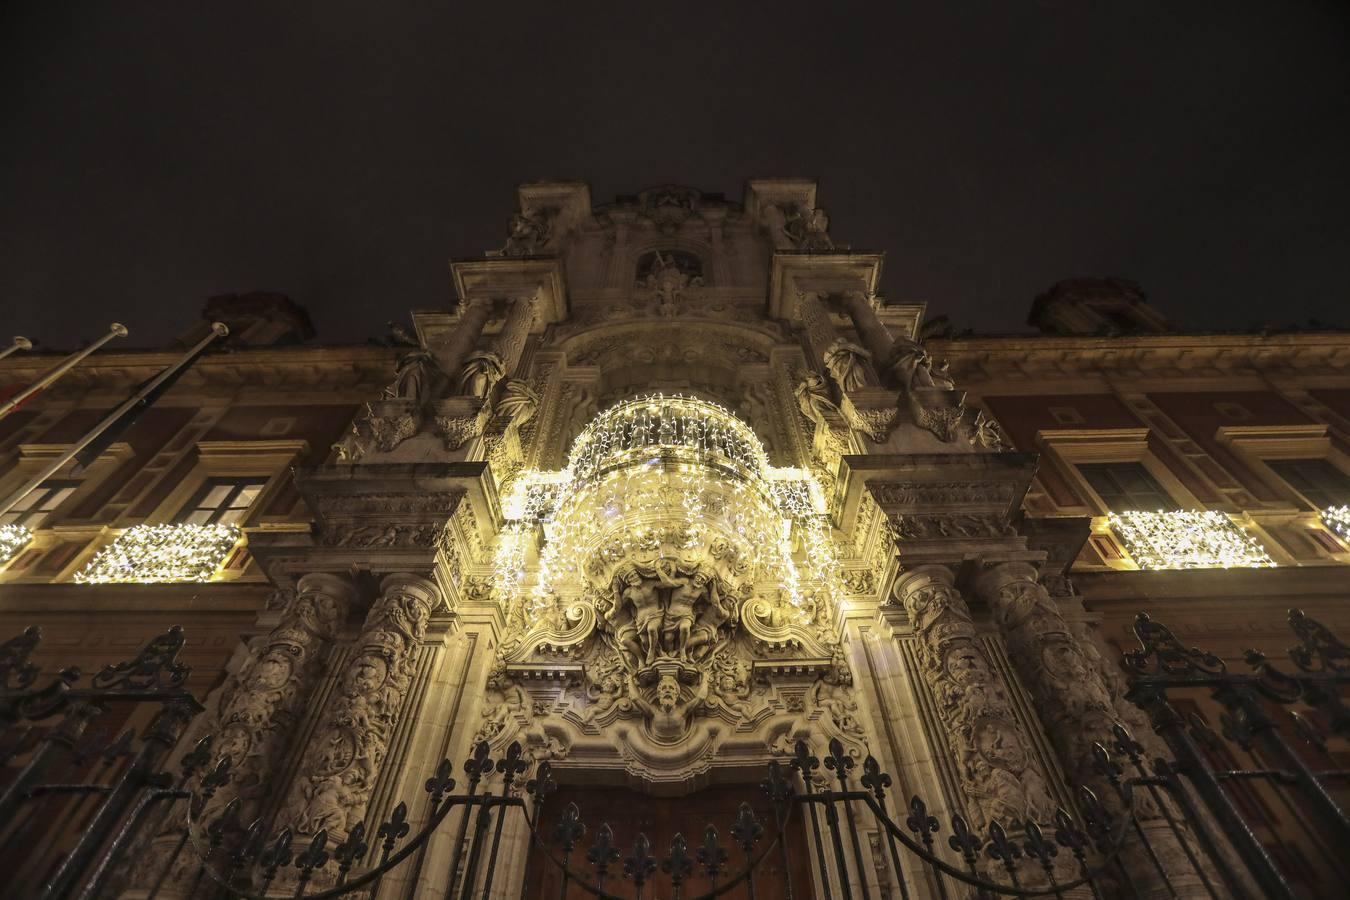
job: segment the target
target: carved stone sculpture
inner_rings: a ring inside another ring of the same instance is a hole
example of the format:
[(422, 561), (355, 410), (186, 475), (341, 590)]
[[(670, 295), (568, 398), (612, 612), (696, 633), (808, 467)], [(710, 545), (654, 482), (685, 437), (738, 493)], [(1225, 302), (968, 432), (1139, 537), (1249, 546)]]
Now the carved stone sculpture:
[(508, 417), (507, 428), (518, 430), (536, 415), (540, 400), (539, 394), (525, 380), (512, 378), (507, 380), (495, 407), (497, 413)]
[(509, 219), (507, 240), (501, 252), (501, 256), (514, 257), (538, 255), (543, 252), (551, 234), (551, 224), (552, 216), (549, 212), (527, 208), (523, 208)]
[(501, 357), (494, 351), (476, 351), (469, 354), (460, 371), (457, 387), (459, 393), (481, 399), (486, 399), (495, 385), (505, 374), (505, 366)]
[(895, 595), (905, 608), (919, 644), (921, 664), (951, 748), (957, 758), (961, 785), (981, 831), (992, 821), (1049, 821), (1055, 808), (1045, 772), (1035, 758), (1015, 716), (1011, 702), (981, 644), (966, 604), (953, 584), (953, 575), (945, 567), (925, 564), (905, 574), (896, 582)]
[(824, 379), (816, 373), (808, 370), (803, 372), (801, 378), (794, 392), (798, 406), (802, 413), (819, 428), (829, 428), (828, 418), (840, 415), (839, 407), (830, 400)]
[(836, 248), (828, 233), (829, 219), (824, 209), (810, 207), (803, 203), (795, 206), (785, 219), (783, 230), (795, 249), (811, 252), (831, 251)]
[(860, 346), (841, 338), (833, 342), (826, 350), (824, 356), (824, 363), (841, 390), (846, 393), (863, 387), (867, 382), (866, 365), (872, 354)]
[(954, 389), (955, 383), (948, 373), (947, 363), (935, 364), (923, 344), (904, 337), (899, 337), (894, 340), (891, 356), (887, 363), (888, 370), (892, 373), (903, 390), (910, 393), (920, 388)]
[(440, 372), (433, 352), (420, 346), (408, 348), (401, 352), (396, 361), (396, 369), (394, 381), (386, 391), (386, 397), (390, 399), (409, 399), (420, 403), (432, 398), (434, 381)]
[(415, 650), (425, 634), (434, 607), (440, 602), (436, 585), (415, 575), (387, 575), (381, 584), (381, 594), (371, 609), (353, 655), (341, 679), (327, 716), (308, 746), (280, 819), (290, 824), (299, 835), (312, 835), (325, 828), (330, 835), (345, 835), (349, 828), (364, 816), (415, 671)]

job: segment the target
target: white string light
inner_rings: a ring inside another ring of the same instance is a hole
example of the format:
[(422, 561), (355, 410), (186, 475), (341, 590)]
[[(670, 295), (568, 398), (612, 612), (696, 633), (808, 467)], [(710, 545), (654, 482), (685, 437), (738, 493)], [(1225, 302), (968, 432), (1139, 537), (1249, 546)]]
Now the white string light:
[(803, 604), (800, 573), (792, 551), (791, 533), (795, 524), (803, 546), (808, 581), (828, 591), (842, 588), (820, 489), (803, 470), (770, 468), (764, 447), (750, 427), (725, 408), (693, 397), (655, 395), (625, 401), (597, 416), (575, 440), (567, 468), (560, 472), (521, 471), (502, 503), (506, 521), (495, 555), (495, 579), (503, 600), (510, 602), (524, 590), (530, 546), (541, 529), (544, 539), (527, 607), (532, 613), (549, 605), (552, 593), (582, 584), (622, 559), (669, 552), (677, 555), (719, 542), (720, 550), (745, 568), (748, 579), (775, 578), (791, 604)]
[(1107, 521), (1141, 569), (1176, 569), (1262, 567), (1274, 566), (1275, 562), (1258, 542), (1230, 520), (1224, 513), (1215, 511), (1129, 511), (1110, 514)]
[(1329, 507), (1321, 511), (1321, 518), (1326, 525), (1343, 539), (1350, 541), (1350, 505), (1346, 506)]
[(0, 565), (7, 563), (17, 555), (21, 549), (29, 543), (33, 536), (32, 531), (25, 526), (17, 524), (0, 525)]
[(211, 524), (207, 525), (166, 524), (134, 526), (122, 533), (114, 542), (103, 548), (75, 578), (77, 583), (136, 583), (205, 582), (211, 579), (241, 538), (241, 530), (233, 525)]

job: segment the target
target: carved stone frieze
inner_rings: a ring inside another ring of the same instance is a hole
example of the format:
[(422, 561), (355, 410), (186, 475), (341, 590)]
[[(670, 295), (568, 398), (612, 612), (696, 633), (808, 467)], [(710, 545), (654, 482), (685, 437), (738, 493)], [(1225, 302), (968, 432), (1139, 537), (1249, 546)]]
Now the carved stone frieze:
[(869, 481), (868, 487), (874, 499), (886, 510), (923, 512), (925, 508), (948, 505), (969, 505), (1006, 507), (1018, 496), (1019, 486), (1013, 482), (989, 480), (973, 481)]
[(981, 538), (1015, 536), (1017, 532), (1003, 516), (991, 514), (944, 514), (932, 515), (896, 514), (888, 517), (889, 533), (897, 540), (938, 540), (952, 538)]
[(347, 524), (336, 524), (324, 534), (324, 543), (329, 546), (373, 548), (428, 547), (435, 546), (442, 528), (435, 524), (399, 524), (392, 523), (369, 525)]

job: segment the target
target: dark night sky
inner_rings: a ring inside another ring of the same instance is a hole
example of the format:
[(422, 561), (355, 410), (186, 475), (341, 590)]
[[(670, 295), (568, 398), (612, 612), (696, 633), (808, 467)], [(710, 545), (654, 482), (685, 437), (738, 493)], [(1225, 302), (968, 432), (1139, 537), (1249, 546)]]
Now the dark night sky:
[(1350, 32), (1340, 4), (1320, 3), (942, 3), (900, 12), (892, 4), (768, 3), (680, 4), (315, 2), (303, 3), (54, 2), (10, 3), (4, 13), (0, 123), (0, 334), (23, 333), (57, 347), (99, 334), (114, 316), (133, 328), (126, 346), (158, 344), (184, 329), (210, 294), (255, 288), (280, 290), (309, 307), (323, 340), (356, 341), (384, 332), (384, 320), (451, 301), (446, 261), (499, 246), (517, 182), (545, 178), (588, 180), (597, 203), (668, 180), (739, 198), (747, 176), (816, 175), (836, 240), (887, 251), (885, 292), (984, 331), (1020, 330), (1032, 297), (1063, 276), (1118, 275), (1138, 279), (1158, 306), (1192, 328), (1228, 328), (1320, 318), (1350, 324)]

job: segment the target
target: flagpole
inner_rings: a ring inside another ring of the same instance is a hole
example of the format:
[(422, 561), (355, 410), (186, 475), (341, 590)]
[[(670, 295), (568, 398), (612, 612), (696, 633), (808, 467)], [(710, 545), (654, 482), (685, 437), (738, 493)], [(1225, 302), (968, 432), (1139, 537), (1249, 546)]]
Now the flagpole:
[(32, 343), (28, 338), (21, 336), (15, 336), (10, 347), (6, 348), (0, 352), (0, 360), (19, 350), (28, 350), (32, 348)]
[(97, 425), (46, 467), (0, 503), (0, 515), (9, 512), (19, 501), (58, 471), (113, 423), (168, 379), (172, 377), (212, 342), (229, 334), (229, 329), (222, 323), (216, 322), (211, 325), (211, 334), (201, 340), (181, 357), (100, 421)]
[[(87, 347), (67, 357), (61, 363), (44, 373), (39, 379), (19, 393), (0, 404), (0, 418), (4, 417), (32, 396), (57, 380), (86, 357), (116, 337), (125, 337), (128, 333), (127, 327), (115, 322), (109, 326), (109, 332)], [(16, 347), (20, 339), (16, 338)]]

